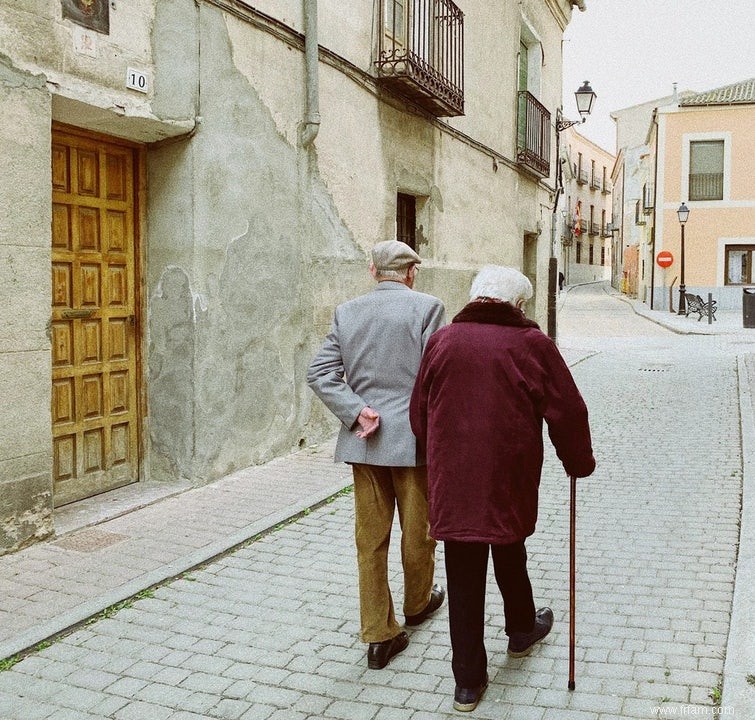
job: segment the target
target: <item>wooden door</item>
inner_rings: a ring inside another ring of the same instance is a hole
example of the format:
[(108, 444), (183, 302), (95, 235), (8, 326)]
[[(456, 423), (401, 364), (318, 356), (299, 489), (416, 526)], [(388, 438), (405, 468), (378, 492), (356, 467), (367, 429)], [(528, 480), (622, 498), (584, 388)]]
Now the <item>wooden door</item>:
[(136, 192), (137, 148), (56, 128), (52, 140), (52, 414), (54, 503), (56, 507), (139, 480), (137, 362)]

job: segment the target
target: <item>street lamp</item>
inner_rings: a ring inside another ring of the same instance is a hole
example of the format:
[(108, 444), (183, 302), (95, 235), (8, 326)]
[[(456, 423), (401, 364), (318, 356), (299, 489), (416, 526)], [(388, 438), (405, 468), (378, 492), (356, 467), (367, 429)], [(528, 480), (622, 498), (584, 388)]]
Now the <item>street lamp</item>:
[(677, 214), (681, 229), (680, 264), (680, 283), (679, 290), (680, 294), (678, 315), (686, 314), (686, 307), (685, 290), (686, 292), (685, 279), (685, 225), (688, 219), (690, 211), (683, 201), (677, 211)]
[(560, 158), (560, 133), (571, 126), (585, 122), (587, 117), (592, 111), (594, 102), (597, 96), (590, 86), (589, 81), (585, 81), (575, 93), (575, 97), (580, 120), (564, 120), (561, 107), (557, 108), (555, 128), (556, 132), (556, 146), (555, 197), (552, 216), (551, 235), (551, 251), (549, 261), (548, 293), (547, 331), (549, 337), (555, 341), (557, 336), (556, 319), (558, 261), (556, 255), (557, 215), (559, 196), (563, 190), (562, 173), (562, 166)]

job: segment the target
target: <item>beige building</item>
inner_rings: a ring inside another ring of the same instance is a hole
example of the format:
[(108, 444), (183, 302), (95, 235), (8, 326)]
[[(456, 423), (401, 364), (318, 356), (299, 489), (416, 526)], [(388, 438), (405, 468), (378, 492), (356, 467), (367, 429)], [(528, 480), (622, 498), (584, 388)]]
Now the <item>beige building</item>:
[(334, 422), (303, 383), (306, 366), (329, 326), (334, 305), (371, 287), (366, 268), (369, 249), (376, 241), (397, 236), (415, 246), (423, 258), (419, 289), (442, 297), (451, 315), (463, 305), (471, 276), (484, 262), (518, 266), (532, 279), (536, 292), (527, 312), (545, 325), (553, 181), (553, 118), (561, 99), (561, 37), (579, 0), (509, 0), (491, 5), (459, 0), (386, 0), (346, 5), (338, 0), (141, 0), (117, 4), (101, 0), (0, 0), (0, 31), (5, 39), (0, 68), (2, 186), (0, 346), (0, 395), (13, 413), (0, 430), (0, 554), (54, 533), (54, 508), (131, 483), (186, 481), (197, 485), (330, 436)]
[[(649, 284), (652, 289), (649, 300), (656, 309), (668, 308), (669, 288), (674, 285), (671, 295), (674, 309), (678, 309), (680, 283), (684, 280), (686, 291), (706, 298), (710, 291), (721, 309), (739, 310), (742, 306), (742, 288), (755, 285), (755, 182), (755, 77), (705, 92), (686, 95), (675, 105), (659, 107), (654, 115), (649, 135), (656, 176), (654, 210), (655, 241), (654, 252), (669, 251), (674, 259), (670, 267), (662, 270), (655, 262)], [(681, 257), (682, 228), (676, 213), (682, 202), (689, 208), (689, 217), (684, 227), (685, 245), (683, 268)]]
[[(620, 148), (614, 173), (614, 216), (622, 215), (616, 247), (622, 250), (622, 263), (613, 273), (614, 286), (656, 308), (678, 311), (681, 281), (687, 292), (706, 298), (710, 292), (720, 308), (740, 311), (743, 301), (742, 289), (755, 284), (752, 268), (755, 243), (755, 192), (752, 179), (755, 168), (755, 78), (700, 93), (687, 91), (612, 113), (617, 123), (617, 137)], [(685, 247), (683, 271), (681, 253), (682, 230), (677, 212), (683, 202), (690, 211), (684, 227)], [(657, 263), (658, 252), (671, 253), (673, 261), (665, 268)]]
[(575, 128), (571, 127), (564, 131), (562, 141), (563, 151), (562, 155), (564, 191), (561, 213), (562, 222), (560, 267), (564, 275), (566, 284), (576, 284), (610, 279), (612, 259), (611, 235), (613, 186), (611, 176), (615, 160), (611, 153), (581, 135)]

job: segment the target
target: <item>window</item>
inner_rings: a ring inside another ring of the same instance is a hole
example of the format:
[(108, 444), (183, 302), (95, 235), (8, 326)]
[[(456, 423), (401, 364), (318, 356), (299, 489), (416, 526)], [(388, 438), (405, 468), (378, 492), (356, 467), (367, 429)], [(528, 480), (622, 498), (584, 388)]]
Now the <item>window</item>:
[(520, 165), (542, 177), (548, 176), (551, 170), (550, 158), (551, 124), (549, 110), (539, 101), (541, 80), (542, 51), (540, 43), (535, 34), (524, 24), (520, 29), (519, 51), (517, 57), (517, 160)]
[(601, 254), (600, 264), (603, 266), (607, 265), (606, 264), (606, 249), (604, 245), (601, 245), (601, 250), (600, 254)]
[(690, 141), (689, 177), (689, 200), (703, 201), (723, 199), (724, 159), (724, 140), (716, 140), (712, 141)]
[(588, 261), (590, 265), (594, 264), (594, 246), (592, 242), (589, 242), (589, 261)]
[(396, 239), (405, 243), (416, 250), (416, 200), (415, 196), (402, 193), (397, 193), (396, 220)]
[(577, 241), (576, 245), (575, 256), (575, 261), (577, 264), (581, 263), (582, 249), (582, 243), (581, 241)]
[(384, 30), (385, 36), (399, 46), (405, 46), (406, 30), (406, 23), (405, 0), (387, 0), (384, 7)]
[(746, 285), (753, 284), (754, 279), (753, 272), (753, 255), (755, 252), (755, 246), (726, 246), (725, 270), (726, 272), (725, 285)]

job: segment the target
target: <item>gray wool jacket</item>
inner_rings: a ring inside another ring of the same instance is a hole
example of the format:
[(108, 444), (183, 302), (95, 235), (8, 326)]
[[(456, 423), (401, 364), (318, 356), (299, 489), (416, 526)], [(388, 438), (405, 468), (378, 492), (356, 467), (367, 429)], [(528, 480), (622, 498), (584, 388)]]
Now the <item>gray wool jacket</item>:
[[(407, 467), (426, 464), (424, 457), (419, 453), (409, 420), (409, 403), (424, 349), (430, 336), (445, 323), (445, 308), (438, 298), (412, 290), (400, 282), (382, 281), (370, 292), (340, 305), (336, 309), (331, 330), (309, 367), (307, 377), (308, 385), (341, 422), (335, 453), (335, 462)], [(366, 439), (359, 439), (355, 433), (359, 428), (357, 419), (364, 406), (369, 406), (380, 414), (380, 427), (374, 435)]]

